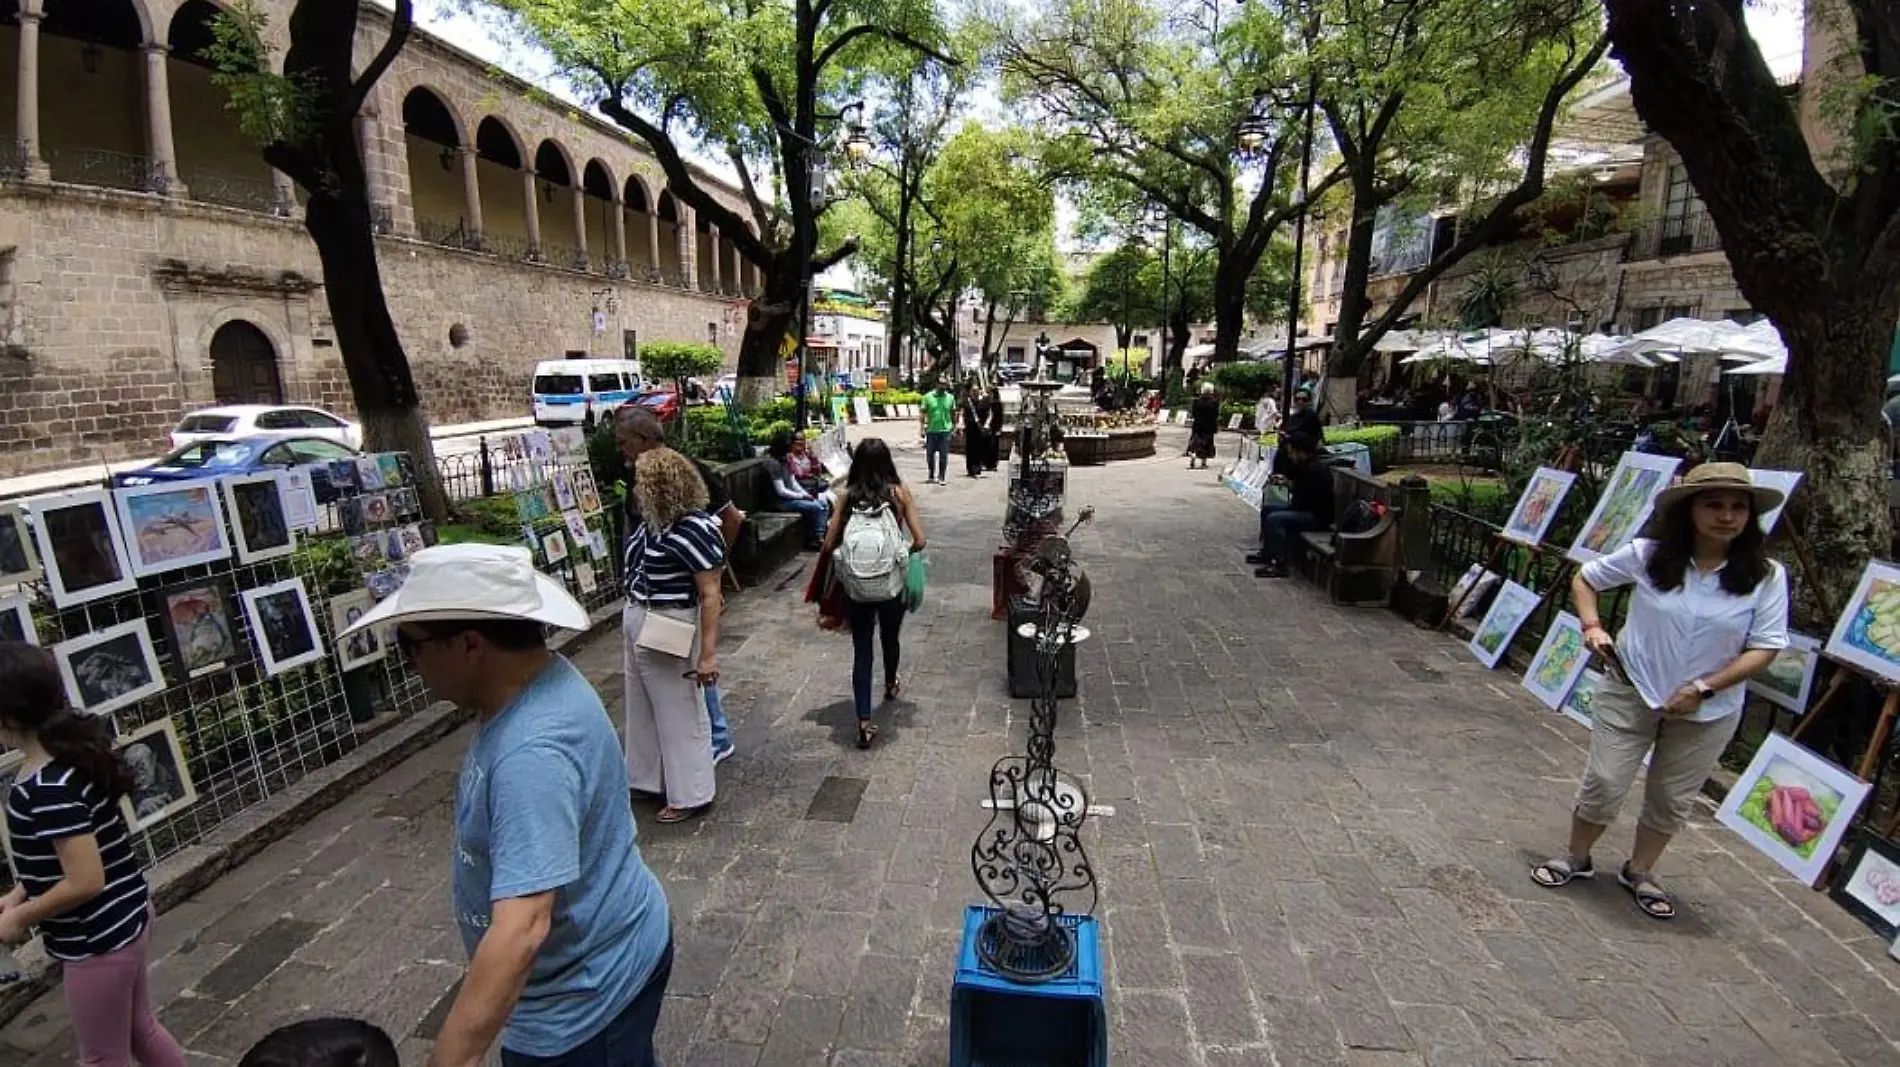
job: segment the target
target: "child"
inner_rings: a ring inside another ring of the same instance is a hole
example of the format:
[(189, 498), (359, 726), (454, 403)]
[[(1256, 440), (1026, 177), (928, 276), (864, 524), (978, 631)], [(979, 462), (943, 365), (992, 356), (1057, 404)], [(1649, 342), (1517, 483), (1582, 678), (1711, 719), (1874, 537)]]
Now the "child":
[(118, 806), (132, 779), (114, 751), (105, 720), (68, 709), (58, 669), (50, 652), (21, 642), (0, 642), (0, 744), (21, 750), (25, 759), (3, 801), (19, 884), (0, 901), (0, 943), (18, 944), (38, 925), (47, 954), (62, 962), (65, 994), (83, 1067), (186, 1067), (182, 1048), (154, 1017), (147, 986), (147, 953), (152, 918), (149, 893)]
[(398, 1067), (399, 1059), (394, 1044), (384, 1031), (365, 1021), (343, 1018), (325, 1018), (291, 1024), (272, 1032), (250, 1050), (239, 1063), (239, 1067)]

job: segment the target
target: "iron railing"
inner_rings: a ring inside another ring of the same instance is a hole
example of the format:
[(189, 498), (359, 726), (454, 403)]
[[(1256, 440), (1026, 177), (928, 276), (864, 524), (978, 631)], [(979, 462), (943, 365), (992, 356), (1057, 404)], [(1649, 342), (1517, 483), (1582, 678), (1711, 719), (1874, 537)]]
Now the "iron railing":
[(0, 144), (0, 180), (9, 181), (17, 181), (24, 180), (28, 174), (31, 155), (27, 141), (23, 138), (18, 138)]
[(500, 258), (525, 262), (543, 262), (543, 254), (541, 246), (530, 242), (524, 238), (490, 233), (483, 235), (484, 250), (495, 254)]
[(462, 219), (452, 223), (419, 217), (416, 221), (416, 230), (418, 238), (427, 243), (469, 251), (481, 251), (492, 246), (493, 241), (478, 230), (472, 230)]
[(181, 177), (191, 199), (223, 206), (281, 216), (290, 214), (290, 207), (283, 192), (271, 181), (203, 168), (182, 169)]
[(1630, 252), (1631, 259), (1647, 259), (1720, 250), (1723, 243), (1706, 211), (1695, 211), (1683, 216), (1653, 220), (1637, 228)]
[(57, 149), (48, 152), (47, 159), (52, 177), (55, 181), (163, 195), (169, 192), (172, 186), (172, 179), (164, 163), (149, 157), (93, 148)]

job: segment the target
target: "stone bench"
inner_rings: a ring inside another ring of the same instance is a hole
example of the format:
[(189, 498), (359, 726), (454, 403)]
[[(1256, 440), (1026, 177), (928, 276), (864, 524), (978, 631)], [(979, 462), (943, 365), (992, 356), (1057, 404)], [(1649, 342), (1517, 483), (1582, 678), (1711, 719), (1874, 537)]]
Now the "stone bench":
[(731, 463), (719, 468), (733, 501), (746, 516), (731, 551), (732, 570), (740, 579), (749, 583), (772, 573), (801, 552), (806, 542), (806, 520), (799, 514), (779, 510), (778, 496), (771, 486), (768, 469), (763, 459), (753, 458)]
[[(1401, 530), (1406, 509), (1429, 507), (1429, 489), (1393, 487), (1360, 474), (1349, 466), (1333, 466), (1335, 509), (1332, 529), (1301, 534), (1304, 568), (1312, 580), (1326, 589), (1332, 602), (1372, 606), (1387, 606), (1402, 569)], [(1359, 502), (1384, 505), (1386, 512), (1370, 529), (1353, 534), (1340, 531), (1349, 512)]]

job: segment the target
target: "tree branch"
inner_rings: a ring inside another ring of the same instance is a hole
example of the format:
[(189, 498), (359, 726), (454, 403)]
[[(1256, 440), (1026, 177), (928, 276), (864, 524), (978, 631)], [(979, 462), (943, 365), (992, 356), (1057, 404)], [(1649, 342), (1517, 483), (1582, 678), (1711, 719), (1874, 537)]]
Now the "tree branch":
[(667, 178), (667, 188), (730, 238), (740, 253), (763, 268), (770, 269), (781, 253), (765, 243), (763, 235), (755, 236), (737, 213), (710, 195), (699, 183), (695, 175), (665, 131), (627, 108), (618, 94), (603, 99), (598, 105), (601, 113), (642, 139), (659, 163)]
[(347, 96), (341, 101), (336, 115), (340, 121), (353, 123), (375, 85), (391, 66), (406, 43), (414, 24), (413, 0), (396, 0), (390, 32), (380, 50), (350, 87)]
[(901, 30), (869, 24), (859, 24), (843, 31), (819, 52), (814, 62), (814, 72), (821, 75), (829, 63), (842, 49), (861, 37), (874, 35), (882, 37), (949, 66), (960, 66), (960, 60), (947, 54)]
[(852, 235), (829, 253), (814, 255), (811, 264), (811, 274), (815, 277), (856, 253), (861, 245), (858, 237)]

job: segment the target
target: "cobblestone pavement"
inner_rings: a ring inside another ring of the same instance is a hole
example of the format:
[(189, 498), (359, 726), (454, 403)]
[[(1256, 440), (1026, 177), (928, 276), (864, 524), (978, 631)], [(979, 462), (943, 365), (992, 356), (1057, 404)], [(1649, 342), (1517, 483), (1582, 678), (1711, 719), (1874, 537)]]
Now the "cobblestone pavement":
[[(1508, 674), (1483, 672), (1452, 640), (1411, 628), (1386, 611), (1333, 608), (1305, 584), (1257, 582), (1240, 564), (1252, 517), (1206, 475), (1186, 473), (1174, 447), (1156, 459), (1076, 472), (1071, 500), (1100, 510), (1077, 544), (1095, 577), (1094, 638), (1080, 649), (1081, 697), (1064, 705), (1057, 762), (1091, 780), (1095, 802), (1115, 809), (1087, 832), (1102, 881), (1113, 1062), (1142, 1067), (1316, 1066), (1469, 1067), (1520, 1060), (1616, 1065), (1874, 1065), (1900, 1062), (1899, 972), (1868, 929), (1701, 817), (1662, 864), (1688, 911), (1672, 925), (1644, 919), (1610, 879), (1554, 893), (1533, 885), (1526, 868), (1558, 844), (1583, 754), (1581, 729), (1540, 709)], [(987, 619), (989, 555), (1002, 513), (1002, 480), (919, 488), (933, 546), (928, 605), (906, 625), (906, 688), (875, 751), (851, 748), (847, 643), (816, 632), (792, 585), (749, 591), (729, 609), (724, 658), (740, 753), (720, 769), (720, 808), (709, 819), (670, 829), (640, 813), (641, 847), (670, 890), (680, 952), (661, 1029), (668, 1067), (938, 1065), (947, 1062), (947, 1007), (962, 909), (975, 898), (967, 862), (990, 762), (1020, 742), (1025, 705), (1005, 698), (1001, 626)], [(463, 962), (445, 902), (449, 801), (464, 733), (407, 762), (160, 920), (154, 981), (165, 1019), (203, 1064), (227, 1064), (274, 1024), (324, 1011), (366, 1015), (400, 1036), (407, 1061), (420, 1062)], [(68, 1063), (65, 1013), (51, 996), (0, 1032), (0, 1062)], [(619, 646), (611, 635), (579, 658), (604, 693), (618, 693)], [(1599, 863), (1613, 870), (1631, 831), (1627, 820), (1610, 833)], [(906, 430), (891, 428), (911, 477), (922, 464)]]

